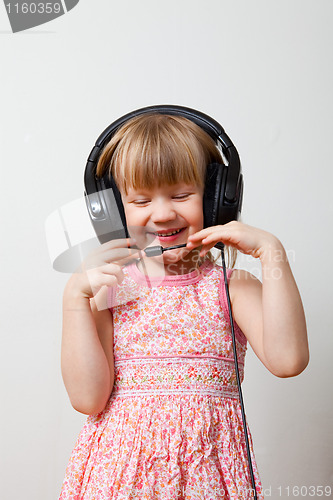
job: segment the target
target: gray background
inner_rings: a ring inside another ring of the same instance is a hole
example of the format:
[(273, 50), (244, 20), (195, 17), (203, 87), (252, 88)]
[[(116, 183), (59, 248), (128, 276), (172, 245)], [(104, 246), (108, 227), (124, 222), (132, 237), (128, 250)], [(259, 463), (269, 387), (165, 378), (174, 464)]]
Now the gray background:
[[(285, 245), (303, 300), (307, 319), (312, 361), (306, 371), (294, 379), (279, 379), (270, 374), (249, 349), (246, 366), (246, 380), (243, 387), (248, 419), (253, 436), (258, 464), (267, 498), (296, 498), (295, 486), (303, 487), (302, 498), (314, 498), (306, 487), (332, 485), (332, 245), (332, 150), (333, 115), (332, 26), (333, 4), (331, 0), (195, 0), (81, 1), (73, 10), (52, 22), (26, 32), (11, 34), (4, 6), (0, 6), (1, 82), (1, 309), (0, 371), (1, 389), (0, 429), (1, 433), (1, 496), (7, 500), (57, 500), (72, 446), (86, 417), (71, 408), (61, 377), (60, 360), (62, 290), (69, 275), (54, 272), (49, 259), (44, 226), (49, 215), (63, 205), (82, 196), (84, 163), (99, 133), (118, 116), (142, 106), (165, 103), (189, 106), (207, 113), (223, 124), (241, 154), (245, 179), (243, 221), (276, 234)], [(258, 264), (244, 258), (239, 265), (255, 272)]]

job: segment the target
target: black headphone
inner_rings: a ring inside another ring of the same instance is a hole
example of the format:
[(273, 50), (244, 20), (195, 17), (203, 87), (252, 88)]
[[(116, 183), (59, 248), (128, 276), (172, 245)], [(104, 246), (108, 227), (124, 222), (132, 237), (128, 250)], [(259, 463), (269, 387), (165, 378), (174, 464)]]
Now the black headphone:
[(204, 220), (204, 227), (223, 224), (238, 219), (241, 211), (243, 192), (243, 179), (240, 160), (238, 153), (230, 138), (226, 134), (222, 126), (209, 116), (193, 109), (175, 105), (157, 105), (139, 109), (124, 115), (107, 127), (99, 136), (88, 158), (84, 175), (85, 197), (90, 218), (99, 241), (103, 243), (112, 239), (129, 237), (124, 210), (120, 193), (111, 175), (107, 172), (100, 178), (96, 176), (96, 171), (98, 160), (103, 149), (119, 128), (129, 120), (137, 116), (149, 113), (176, 115), (189, 119), (210, 135), (222, 152), (227, 161), (227, 165), (216, 163), (207, 165), (203, 202)]

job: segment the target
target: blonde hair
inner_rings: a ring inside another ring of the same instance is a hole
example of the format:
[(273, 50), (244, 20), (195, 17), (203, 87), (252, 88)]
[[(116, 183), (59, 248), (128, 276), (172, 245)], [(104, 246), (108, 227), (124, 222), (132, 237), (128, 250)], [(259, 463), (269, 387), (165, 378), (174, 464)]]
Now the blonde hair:
[[(213, 139), (199, 126), (184, 117), (154, 113), (147, 113), (131, 119), (118, 129), (104, 148), (98, 161), (96, 173), (100, 178), (107, 173), (113, 177), (119, 190), (127, 195), (129, 186), (135, 189), (150, 189), (156, 186), (169, 185), (183, 182), (189, 184), (195, 184), (203, 188), (205, 182), (206, 166), (213, 162), (223, 163), (223, 159)], [(226, 247), (228, 258), (228, 265), (233, 268), (236, 258), (236, 249)]]

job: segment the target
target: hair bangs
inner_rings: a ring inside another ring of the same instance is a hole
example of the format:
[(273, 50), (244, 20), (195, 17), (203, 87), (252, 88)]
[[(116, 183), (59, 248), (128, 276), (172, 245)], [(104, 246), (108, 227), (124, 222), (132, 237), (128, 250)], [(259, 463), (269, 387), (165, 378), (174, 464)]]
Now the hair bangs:
[(140, 115), (125, 123), (114, 135), (103, 151), (97, 166), (97, 175), (103, 175), (109, 169), (119, 189), (127, 194), (129, 186), (135, 189), (148, 189), (165, 184), (170, 185), (179, 183), (194, 184), (204, 187), (206, 165), (211, 161), (222, 161), (219, 151), (213, 139), (197, 125), (184, 117), (155, 114)]
[(120, 188), (127, 192), (129, 186), (135, 189), (150, 189), (156, 186), (169, 185), (180, 183), (193, 184), (203, 186), (204, 182), (205, 166), (205, 156), (201, 148), (196, 144), (189, 145), (180, 134), (175, 136), (162, 130), (157, 130), (155, 134), (126, 141), (119, 149), (119, 155), (114, 156), (113, 173), (116, 182)]

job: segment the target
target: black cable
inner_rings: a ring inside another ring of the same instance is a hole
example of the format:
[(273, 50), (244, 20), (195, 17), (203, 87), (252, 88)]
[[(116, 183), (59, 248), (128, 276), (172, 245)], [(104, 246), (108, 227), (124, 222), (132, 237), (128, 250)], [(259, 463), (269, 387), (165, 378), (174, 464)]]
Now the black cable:
[(224, 282), (229, 312), (230, 321), (232, 338), (235, 367), (236, 377), (241, 409), (242, 419), (244, 431), (246, 446), (248, 461), (249, 470), (251, 478), (252, 487), (254, 498), (254, 500), (257, 500), (257, 493), (254, 476), (249, 443), (243, 399), (240, 378), (239, 373), (237, 353), (236, 347), (236, 343), (232, 313), (226, 269), (224, 251), (224, 245), (219, 246), (221, 252), (222, 266), (223, 268)]

